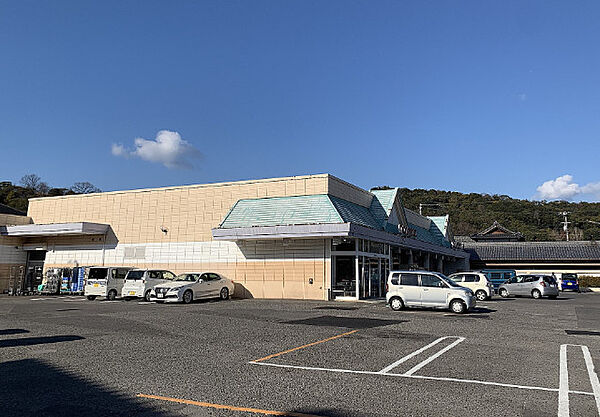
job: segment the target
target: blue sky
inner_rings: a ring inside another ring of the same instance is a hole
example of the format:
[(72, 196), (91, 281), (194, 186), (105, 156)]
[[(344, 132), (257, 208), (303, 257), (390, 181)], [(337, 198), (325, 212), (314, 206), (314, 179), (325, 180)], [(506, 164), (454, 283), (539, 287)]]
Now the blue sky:
[(562, 176), (542, 189), (544, 197), (597, 200), (599, 175), (597, 168), (600, 121), (600, 3), (591, 1), (304, 1), (72, 1), (18, 1), (0, 2), (0, 179), (16, 182), (26, 173), (35, 173), (54, 186), (68, 186), (77, 181), (89, 181), (105, 190), (136, 188), (329, 172), (365, 188), (384, 185), (504, 194), (531, 199), (543, 183)]

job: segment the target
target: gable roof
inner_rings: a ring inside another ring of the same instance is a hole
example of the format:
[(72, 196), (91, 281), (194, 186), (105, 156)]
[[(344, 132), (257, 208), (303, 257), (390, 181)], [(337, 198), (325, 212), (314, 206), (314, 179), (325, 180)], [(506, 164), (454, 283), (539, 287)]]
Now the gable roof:
[[(524, 238), (522, 234), (518, 232), (512, 231), (507, 228), (503, 226), (498, 222), (494, 221), (492, 225), (486, 229), (472, 236), (472, 238), (476, 240), (488, 237), (491, 237), (491, 235), (504, 235), (507, 237), (512, 237), (518, 239)], [(500, 233), (494, 233), (498, 231)]]

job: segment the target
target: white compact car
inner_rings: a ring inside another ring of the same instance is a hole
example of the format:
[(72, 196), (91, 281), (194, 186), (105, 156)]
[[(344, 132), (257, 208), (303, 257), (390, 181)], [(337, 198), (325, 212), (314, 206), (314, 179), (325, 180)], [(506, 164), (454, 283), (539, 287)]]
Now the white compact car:
[(152, 288), (158, 284), (172, 281), (176, 275), (169, 271), (154, 269), (132, 269), (126, 275), (122, 290), (122, 297), (127, 298), (142, 298), (150, 302), (150, 293)]
[(461, 286), (471, 289), (474, 293), (478, 301), (484, 301), (487, 299), (491, 299), (494, 292), (493, 283), (489, 281), (486, 275), (480, 272), (462, 272), (453, 274), (448, 277)]
[(193, 300), (207, 298), (219, 298), (226, 301), (234, 293), (234, 285), (232, 281), (218, 274), (210, 272), (203, 273), (186, 273), (178, 275), (174, 280), (156, 285), (150, 292), (150, 300), (158, 302), (182, 302), (186, 304), (191, 303)]

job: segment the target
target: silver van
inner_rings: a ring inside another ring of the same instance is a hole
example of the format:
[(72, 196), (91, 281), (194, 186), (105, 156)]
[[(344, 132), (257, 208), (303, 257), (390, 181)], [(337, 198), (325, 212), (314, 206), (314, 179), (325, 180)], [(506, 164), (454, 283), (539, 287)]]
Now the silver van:
[(472, 309), (476, 303), (476, 299), (472, 290), (460, 286), (441, 273), (425, 271), (391, 271), (388, 275), (386, 300), (392, 310), (398, 311), (405, 307), (443, 308), (448, 309), (455, 313), (463, 313)]
[(504, 298), (512, 295), (519, 296), (530, 296), (536, 299), (546, 296), (550, 298), (556, 298), (559, 294), (558, 289), (558, 285), (556, 281), (553, 277), (545, 275), (519, 275), (509, 279), (499, 287), (499, 295)]
[(121, 295), (125, 277), (132, 267), (91, 267), (87, 269), (86, 282), (84, 289), (84, 294), (88, 300), (93, 300), (100, 296), (101, 297), (105, 297), (109, 300), (113, 300)]
[(156, 285), (171, 281), (176, 277), (171, 271), (156, 269), (132, 269), (126, 275), (122, 291), (122, 296), (125, 298), (142, 298), (146, 301), (150, 301), (150, 297), (151, 289)]

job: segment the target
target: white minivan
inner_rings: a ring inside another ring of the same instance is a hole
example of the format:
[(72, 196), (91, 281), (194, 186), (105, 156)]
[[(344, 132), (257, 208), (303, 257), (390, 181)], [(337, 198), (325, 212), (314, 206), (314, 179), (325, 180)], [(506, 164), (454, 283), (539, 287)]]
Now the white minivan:
[(171, 271), (155, 269), (132, 269), (127, 273), (122, 290), (122, 296), (125, 298), (142, 298), (150, 302), (150, 294), (153, 287), (159, 284), (172, 281), (176, 276)]
[(86, 279), (86, 283), (84, 289), (84, 294), (88, 300), (93, 300), (99, 297), (105, 297), (109, 300), (113, 300), (121, 294), (124, 283), (124, 279), (126, 275), (132, 268), (130, 267), (91, 267), (87, 270)]
[(425, 271), (391, 271), (388, 275), (386, 300), (392, 310), (398, 311), (405, 307), (443, 308), (459, 314), (472, 310), (476, 303), (476, 299), (472, 290), (460, 286), (441, 273)]

